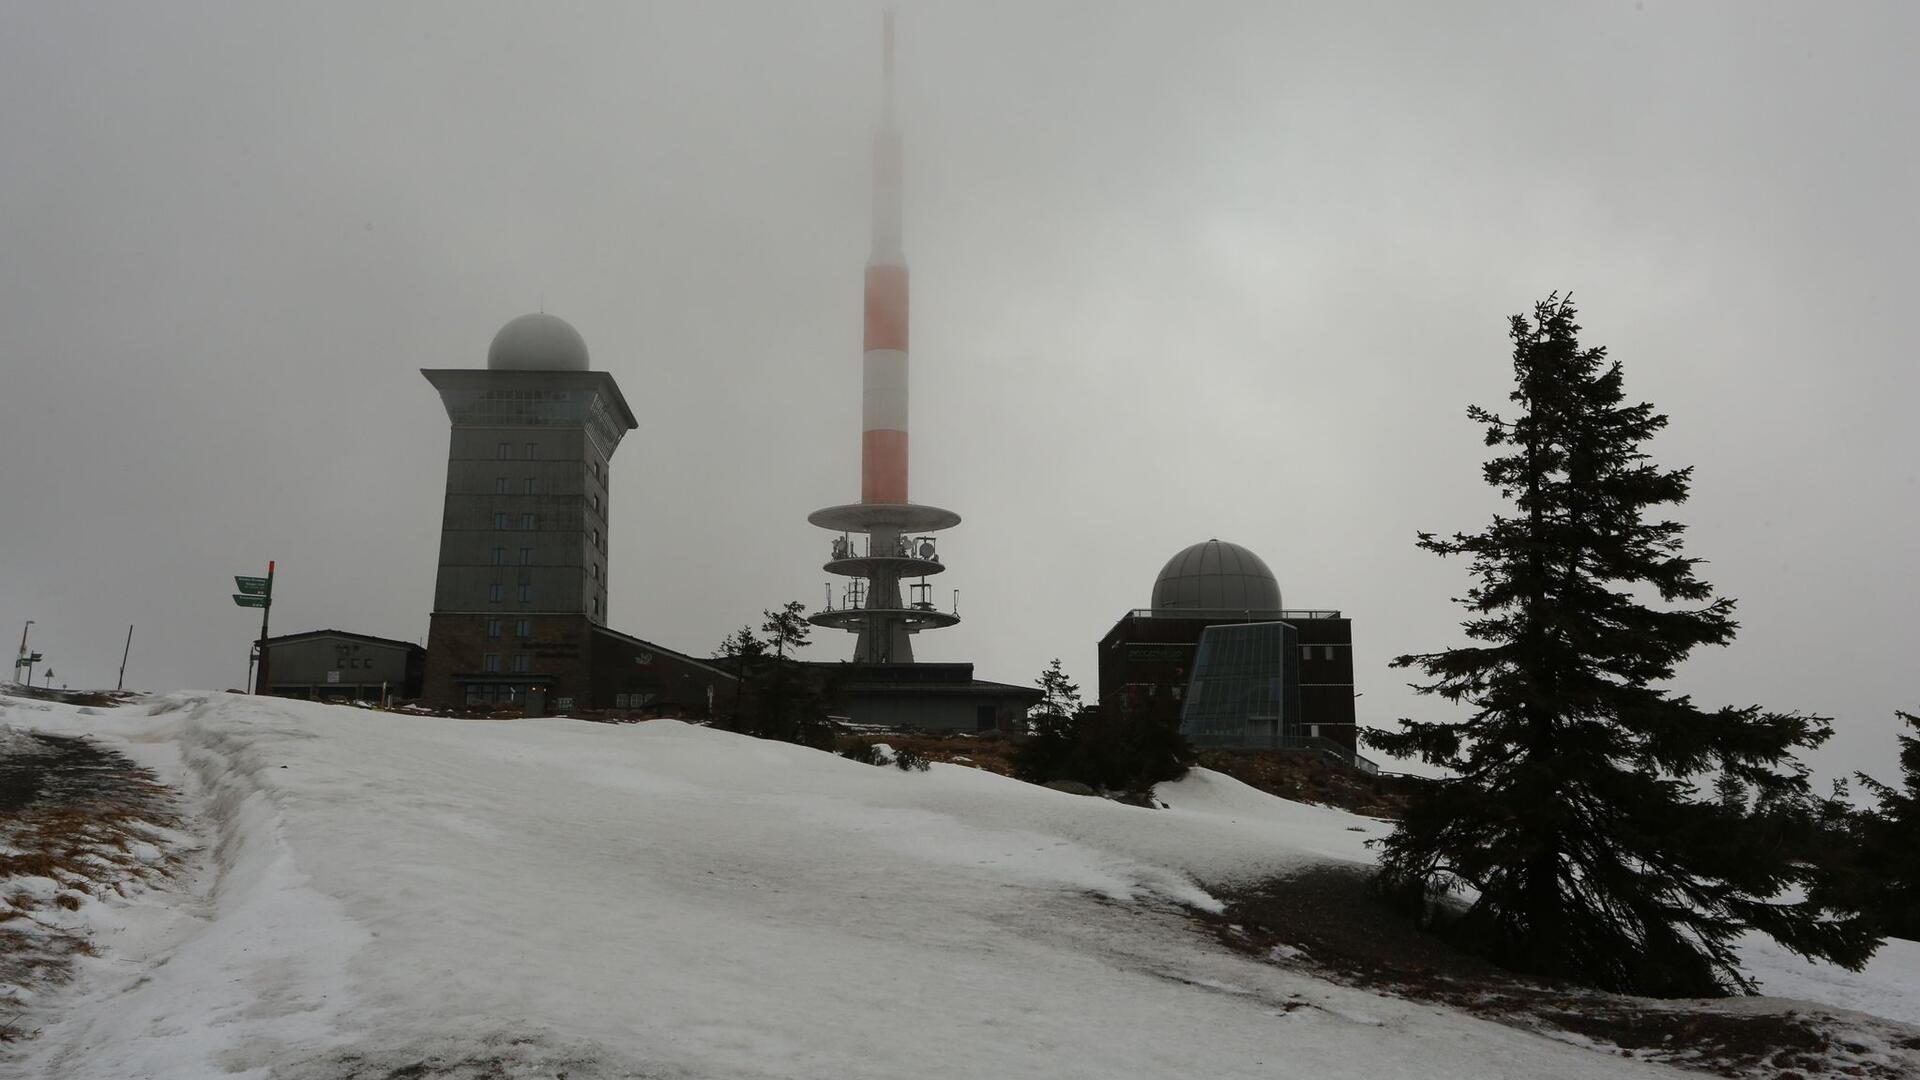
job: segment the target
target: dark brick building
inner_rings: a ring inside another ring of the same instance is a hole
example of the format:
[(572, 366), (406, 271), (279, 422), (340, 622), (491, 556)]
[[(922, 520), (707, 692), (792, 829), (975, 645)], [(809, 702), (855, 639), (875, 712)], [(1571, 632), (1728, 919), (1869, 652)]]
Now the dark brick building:
[(1191, 741), (1227, 745), (1279, 744), (1274, 739), (1325, 738), (1352, 753), (1357, 743), (1351, 621), (1338, 610), (1290, 610), (1283, 607), (1277, 579), (1258, 557), (1244, 548), (1214, 540), (1182, 550), (1165, 566), (1155, 584), (1152, 608), (1128, 611), (1102, 638), (1098, 647), (1098, 701), (1103, 709), (1154, 707), (1185, 708), (1204, 631), (1213, 626), (1285, 623), (1284, 632), (1263, 638), (1275, 644), (1263, 667), (1274, 682), (1264, 697), (1282, 704), (1272, 716), (1248, 712), (1238, 736), (1219, 737), (1217, 723), (1207, 732), (1187, 731)]

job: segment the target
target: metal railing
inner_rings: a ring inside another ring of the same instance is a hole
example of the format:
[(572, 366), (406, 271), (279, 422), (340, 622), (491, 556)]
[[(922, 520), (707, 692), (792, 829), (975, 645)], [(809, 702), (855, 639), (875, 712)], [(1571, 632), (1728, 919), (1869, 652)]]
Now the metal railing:
[(1230, 749), (1258, 749), (1323, 753), (1370, 774), (1379, 774), (1379, 764), (1338, 742), (1321, 736), (1295, 736), (1261, 733), (1241, 734), (1188, 734), (1187, 741), (1196, 747)]
[(1215, 619), (1254, 622), (1295, 619), (1336, 619), (1344, 617), (1339, 609), (1297, 609), (1275, 610), (1245, 609), (1179, 608), (1152, 609), (1131, 609), (1130, 616), (1138, 618), (1189, 619)]

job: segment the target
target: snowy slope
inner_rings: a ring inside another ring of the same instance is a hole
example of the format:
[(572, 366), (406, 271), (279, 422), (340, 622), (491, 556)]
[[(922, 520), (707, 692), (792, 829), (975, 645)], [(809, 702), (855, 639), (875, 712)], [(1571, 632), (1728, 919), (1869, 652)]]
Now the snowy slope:
[[(48, 1079), (386, 1076), (425, 1063), (469, 1076), (894, 1078), (901, 1077), (1594, 1077), (1682, 1075), (1435, 1008), (1346, 989), (1224, 952), (1181, 912), (1215, 903), (1199, 883), (1265, 875), (1299, 862), (1364, 861), (1378, 822), (1278, 800), (1206, 771), (1160, 792), (1173, 809), (1155, 811), (1057, 793), (953, 765), (914, 775), (668, 721), (617, 727), (561, 720), (494, 722), (423, 718), (223, 695), (182, 695), (94, 715), (0, 698), (0, 723), (98, 735), (190, 793), (203, 828), (205, 874), (177, 895), (151, 895), (100, 913), (97, 957), (14, 1069)], [(1842, 1004), (1865, 1009), (1908, 969), (1896, 962), (1893, 981), (1834, 976)], [(1887, 1016), (1913, 1012), (1912, 987)]]

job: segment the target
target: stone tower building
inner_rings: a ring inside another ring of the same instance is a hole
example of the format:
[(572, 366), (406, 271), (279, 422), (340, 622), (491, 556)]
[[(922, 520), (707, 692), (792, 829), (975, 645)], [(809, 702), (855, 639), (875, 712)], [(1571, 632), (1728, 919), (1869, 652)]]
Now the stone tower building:
[(518, 705), (536, 713), (588, 701), (593, 631), (606, 622), (609, 476), (611, 456), (636, 421), (611, 373), (589, 370), (587, 345), (571, 325), (549, 314), (529, 314), (512, 320), (493, 338), (486, 369), (431, 369), (421, 372), (440, 394), (451, 424), (443, 523), (423, 694), (433, 704)]

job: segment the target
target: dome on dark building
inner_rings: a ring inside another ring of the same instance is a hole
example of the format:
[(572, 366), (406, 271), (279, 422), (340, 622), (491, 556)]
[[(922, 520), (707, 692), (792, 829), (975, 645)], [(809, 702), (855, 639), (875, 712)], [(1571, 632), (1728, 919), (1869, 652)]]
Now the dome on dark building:
[(531, 313), (511, 320), (495, 335), (488, 352), (488, 368), (492, 370), (585, 371), (589, 368), (588, 348), (581, 335), (565, 320), (545, 313)]
[(1156, 615), (1199, 609), (1257, 612), (1277, 612), (1282, 609), (1281, 590), (1273, 573), (1257, 555), (1242, 546), (1213, 539), (1187, 548), (1171, 558), (1162, 569), (1153, 587), (1152, 608)]

